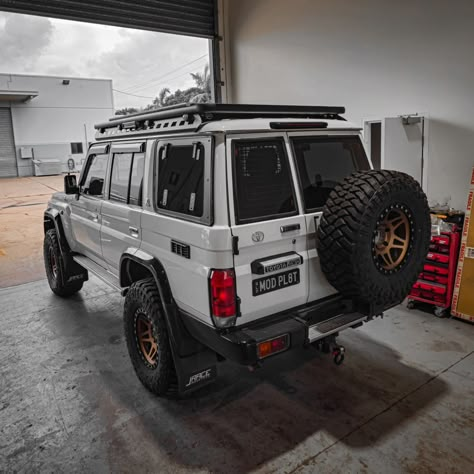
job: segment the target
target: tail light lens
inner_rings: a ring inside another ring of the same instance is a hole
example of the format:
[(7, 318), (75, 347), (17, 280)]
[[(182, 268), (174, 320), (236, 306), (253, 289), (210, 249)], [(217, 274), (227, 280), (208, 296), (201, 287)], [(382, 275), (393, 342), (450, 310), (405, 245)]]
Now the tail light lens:
[(220, 328), (224, 328), (234, 325), (237, 313), (235, 282), (235, 273), (233, 269), (226, 269), (224, 270), (212, 270), (209, 279), (211, 306), (211, 312), (215, 325)]
[(257, 347), (258, 357), (261, 359), (277, 353), (285, 351), (289, 346), (289, 334), (284, 334), (286, 335), (279, 336), (270, 340), (264, 341), (259, 343)]

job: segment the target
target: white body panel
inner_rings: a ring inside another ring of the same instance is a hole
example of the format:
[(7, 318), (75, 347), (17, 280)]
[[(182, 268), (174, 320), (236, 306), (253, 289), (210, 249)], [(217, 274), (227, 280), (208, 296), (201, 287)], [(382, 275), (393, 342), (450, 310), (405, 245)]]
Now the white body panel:
[[(165, 269), (173, 297), (179, 308), (208, 325), (213, 325), (210, 312), (209, 277), (212, 269), (236, 269), (236, 286), (240, 312), (236, 325), (244, 325), (260, 318), (304, 305), (335, 293), (335, 289), (328, 284), (320, 269), (316, 246), (315, 218), (321, 215), (320, 211), (305, 214), (291, 143), (291, 136), (344, 135), (359, 135), (353, 125), (342, 121), (331, 121), (330, 129), (290, 133), (270, 130), (269, 120), (253, 119), (249, 120), (232, 120), (206, 124), (198, 134), (177, 135), (147, 139), (144, 167), (142, 206), (134, 206), (113, 201), (108, 198), (112, 153), (110, 151), (104, 187), (106, 191), (103, 199), (80, 195), (79, 199), (59, 193), (54, 196), (50, 205), (59, 209), (66, 209), (62, 217), (67, 240), (74, 251), (89, 258), (117, 277), (119, 273), (120, 258), (126, 250), (158, 260)], [(295, 215), (243, 224), (236, 223), (234, 204), (232, 153), (233, 140), (260, 139), (279, 138), (287, 155), (290, 177), (294, 190), (296, 209)], [(157, 204), (157, 183), (159, 151), (164, 143), (192, 143), (197, 140), (204, 143), (206, 158), (212, 166), (211, 173), (205, 179), (210, 181), (212, 192), (210, 199), (212, 222), (208, 224), (163, 211)], [(292, 263), (291, 271), (299, 271), (299, 283), (254, 296), (252, 281), (263, 277), (252, 269), (251, 263), (263, 259), (268, 259), (278, 265), (265, 267), (271, 276), (282, 274), (279, 265), (289, 259)], [(172, 241), (189, 246), (189, 259), (172, 251)], [(233, 240), (237, 236), (238, 251), (234, 252)], [(260, 232), (265, 237), (260, 241), (254, 237)], [(281, 230), (286, 226), (298, 226), (290, 230)], [(244, 127), (252, 132), (238, 133)], [(127, 143), (113, 138), (111, 142)], [(301, 257), (301, 261), (295, 264), (295, 257)], [(116, 277), (111, 283), (117, 285)]]

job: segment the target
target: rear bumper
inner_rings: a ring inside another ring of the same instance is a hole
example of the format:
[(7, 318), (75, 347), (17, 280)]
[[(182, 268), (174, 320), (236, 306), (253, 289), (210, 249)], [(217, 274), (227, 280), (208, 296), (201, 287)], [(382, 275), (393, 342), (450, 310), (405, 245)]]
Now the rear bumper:
[(191, 335), (203, 344), (222, 356), (236, 363), (247, 365), (253, 365), (260, 361), (257, 355), (257, 347), (259, 343), (288, 333), (290, 341), (289, 347), (285, 352), (301, 347), (345, 329), (358, 326), (370, 319), (370, 317), (352, 310), (352, 305), (338, 296), (334, 296), (312, 305), (308, 305), (293, 311), (270, 316), (251, 324), (225, 331), (220, 331), (201, 322), (185, 313), (181, 313), (183, 321)]

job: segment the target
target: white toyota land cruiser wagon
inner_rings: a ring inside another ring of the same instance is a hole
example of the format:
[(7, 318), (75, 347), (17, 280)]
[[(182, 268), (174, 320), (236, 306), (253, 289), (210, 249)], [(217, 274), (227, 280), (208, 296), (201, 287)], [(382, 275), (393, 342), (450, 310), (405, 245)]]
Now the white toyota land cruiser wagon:
[(124, 294), (124, 328), (129, 354), (138, 377), (147, 388), (158, 395), (182, 394), (215, 380), (217, 362), (226, 359), (255, 368), (267, 358), (311, 344), (334, 355), (336, 364), (343, 361), (343, 348), (335, 343), (339, 331), (357, 327), (403, 300), (420, 271), (429, 246), (430, 224), (427, 200), (419, 184), (409, 175), (394, 171), (372, 170), (362, 146), (359, 129), (342, 118), (344, 107), (186, 104), (110, 120), (97, 125), (96, 142), (91, 145), (78, 183), (74, 175), (65, 176), (65, 192), (53, 194), (44, 215), (44, 260), (51, 291), (64, 298), (80, 291), (90, 272)]

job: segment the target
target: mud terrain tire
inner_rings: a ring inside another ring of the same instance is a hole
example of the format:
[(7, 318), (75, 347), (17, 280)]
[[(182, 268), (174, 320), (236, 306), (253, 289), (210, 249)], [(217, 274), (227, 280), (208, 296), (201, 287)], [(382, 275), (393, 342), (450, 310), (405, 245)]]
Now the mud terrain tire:
[(422, 268), (424, 259), (428, 251), (431, 231), (429, 209), (425, 194), (416, 180), (405, 173), (386, 170), (372, 170), (364, 172), (352, 174), (333, 189), (325, 205), (317, 234), (317, 246), (322, 270), (331, 284), (343, 295), (364, 303), (372, 303), (386, 307), (395, 305), (405, 299)]
[(83, 286), (83, 281), (79, 280), (67, 281), (71, 275), (68, 275), (60, 249), (56, 230), (50, 229), (45, 234), (44, 238), (43, 251), (45, 270), (49, 285), (52, 291), (57, 295), (63, 297), (69, 297), (81, 290)]
[(159, 293), (154, 278), (133, 282), (127, 293), (124, 305), (124, 330), (129, 354), (132, 364), (139, 379), (148, 390), (157, 395), (173, 398), (178, 397), (177, 377), (170, 345), (167, 325), (163, 315)]

